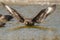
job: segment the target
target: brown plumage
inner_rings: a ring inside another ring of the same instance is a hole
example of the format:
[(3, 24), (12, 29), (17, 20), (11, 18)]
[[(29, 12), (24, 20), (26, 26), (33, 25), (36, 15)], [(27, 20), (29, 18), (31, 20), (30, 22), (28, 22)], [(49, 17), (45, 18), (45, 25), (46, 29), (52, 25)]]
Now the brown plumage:
[(0, 14), (0, 27), (1, 27), (5, 26), (6, 22), (11, 20), (13, 17), (9, 15), (4, 15)]
[(25, 19), (14, 9), (3, 3), (1, 3), (9, 12), (13, 17), (19, 20), (19, 22), (24, 23), (27, 25), (34, 25), (36, 23), (40, 23), (45, 20), (48, 16), (49, 15), (56, 9), (56, 4), (53, 5), (47, 8), (41, 10), (33, 19), (28, 19), (30, 18)]

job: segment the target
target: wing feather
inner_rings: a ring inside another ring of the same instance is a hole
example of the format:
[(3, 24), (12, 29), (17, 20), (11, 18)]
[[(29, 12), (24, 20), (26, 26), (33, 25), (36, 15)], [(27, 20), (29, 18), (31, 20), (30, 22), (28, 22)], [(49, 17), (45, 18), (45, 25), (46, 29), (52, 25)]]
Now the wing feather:
[(5, 4), (1, 2), (1, 3), (8, 11), (12, 16), (21, 22), (24, 22), (24, 18), (14, 9)]
[(33, 22), (40, 23), (44, 21), (56, 8), (56, 5), (55, 4), (47, 8), (41, 10), (32, 20)]
[[(36, 22), (42, 18), (43, 14), (44, 14), (46, 9), (44, 9), (40, 11), (32, 20), (34, 22)], [(44, 11), (44, 12), (43, 13), (43, 11)]]

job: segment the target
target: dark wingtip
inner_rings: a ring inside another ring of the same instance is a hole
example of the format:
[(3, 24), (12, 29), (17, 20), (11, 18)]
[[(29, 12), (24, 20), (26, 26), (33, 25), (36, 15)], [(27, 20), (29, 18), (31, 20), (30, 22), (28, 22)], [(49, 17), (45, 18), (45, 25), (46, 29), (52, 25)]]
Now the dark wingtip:
[(53, 4), (52, 7), (56, 7), (56, 4)]
[(2, 23), (1, 22), (0, 27), (5, 27), (5, 24), (7, 23)]
[(5, 5), (5, 3), (1, 2), (0, 2), (4, 7)]
[(5, 17), (9, 22), (12, 18), (13, 20), (13, 17), (9, 15), (5, 15)]
[(51, 6), (55, 11), (56, 7), (56, 4), (52, 4)]
[(3, 14), (0, 14), (0, 18), (2, 15)]

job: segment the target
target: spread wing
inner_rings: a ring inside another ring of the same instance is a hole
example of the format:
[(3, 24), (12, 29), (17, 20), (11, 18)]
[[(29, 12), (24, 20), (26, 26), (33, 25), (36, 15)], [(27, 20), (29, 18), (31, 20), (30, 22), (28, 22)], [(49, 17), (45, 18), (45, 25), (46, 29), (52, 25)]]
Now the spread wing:
[(40, 23), (44, 21), (56, 8), (56, 5), (55, 4), (47, 8), (41, 10), (38, 14), (38, 15), (35, 16), (32, 20), (33, 22)]
[(10, 21), (13, 17), (9, 15), (4, 15), (0, 14), (0, 27), (4, 27), (6, 24), (6, 22)]
[(12, 16), (21, 22), (24, 22), (24, 18), (14, 9), (5, 4), (1, 2), (1, 3), (9, 12)]

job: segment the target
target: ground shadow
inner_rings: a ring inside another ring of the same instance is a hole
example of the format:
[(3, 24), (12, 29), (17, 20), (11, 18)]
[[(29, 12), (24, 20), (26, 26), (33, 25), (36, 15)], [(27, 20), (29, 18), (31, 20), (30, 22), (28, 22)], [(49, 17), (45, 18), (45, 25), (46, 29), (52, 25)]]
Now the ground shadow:
[(33, 28), (41, 30), (45, 30), (56, 31), (58, 29), (54, 28), (49, 28), (42, 26), (19, 26), (17, 27), (8, 29), (9, 31), (13, 31), (18, 30), (24, 28)]

